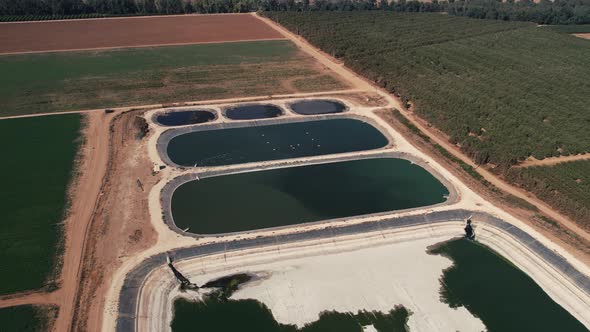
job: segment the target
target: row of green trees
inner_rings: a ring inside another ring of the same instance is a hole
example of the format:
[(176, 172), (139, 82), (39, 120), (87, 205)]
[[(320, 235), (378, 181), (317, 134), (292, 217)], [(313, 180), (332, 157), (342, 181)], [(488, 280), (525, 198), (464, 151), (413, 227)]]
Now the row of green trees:
[(343, 11), (358, 10), (387, 10), (417, 12), (426, 12), (441, 11), (445, 9), (446, 3), (435, 1), (431, 3), (420, 2), (415, 0), (409, 1), (401, 1), (380, 4), (375, 0), (343, 0), (339, 1), (317, 0), (312, 3), (308, 0), (299, 1), (291, 0), (166, 0), (21, 0), (17, 1), (11, 0), (0, 0), (0, 16), (54, 16), (65, 17), (70, 16), (75, 17), (85, 14), (130, 15), (141, 14), (145, 15), (156, 14), (210, 13), (222, 13), (249, 12), (261, 10), (266, 11), (292, 11), (339, 10)]
[(515, 21), (528, 21), (540, 24), (590, 24), (590, 0), (542, 0), (537, 3), (530, 0), (510, 1), (505, 2), (494, 0), (460, 0), (456, 1), (450, 1), (447, 6), (447, 11), (450, 15), (465, 16), (473, 18), (488, 19), (510, 20)]
[(500, 0), (456, 0), (424, 2), (413, 0), (409, 1), (403, 0), (386, 1), (378, 0), (203, 0), (17, 0), (0, 0), (0, 15), (15, 21), (21, 16), (25, 19), (77, 18), (83, 18), (87, 15), (95, 16), (173, 14), (194, 13), (226, 13), (259, 11), (317, 11), (389, 10), (399, 12), (447, 12), (452, 15), (465, 16), (477, 18), (523, 21), (530, 21), (542, 24), (581, 24), (590, 23), (590, 0), (543, 0), (538, 3), (527, 0), (504, 2)]

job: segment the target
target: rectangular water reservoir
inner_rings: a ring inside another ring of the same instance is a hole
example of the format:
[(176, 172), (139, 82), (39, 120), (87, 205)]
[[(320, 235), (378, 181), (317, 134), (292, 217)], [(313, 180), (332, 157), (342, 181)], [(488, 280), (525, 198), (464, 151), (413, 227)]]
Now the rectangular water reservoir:
[(444, 202), (449, 192), (443, 184), (425, 169), (404, 159), (388, 158), (379, 158), (295, 167), (211, 177), (184, 183), (177, 188), (172, 195), (171, 210), (175, 225), (181, 229), (189, 228), (191, 233), (204, 234), (217, 234), (291, 225), (295, 224), (426, 206)]
[(226, 129), (208, 130), (199, 129), (177, 135), (173, 131), (165, 133), (160, 139), (160, 153), (164, 159), (181, 166), (216, 166), (263, 161), (305, 157), (377, 149), (388, 145), (388, 139), (377, 129), (371, 125), (359, 120), (345, 118), (269, 125), (260, 125)]

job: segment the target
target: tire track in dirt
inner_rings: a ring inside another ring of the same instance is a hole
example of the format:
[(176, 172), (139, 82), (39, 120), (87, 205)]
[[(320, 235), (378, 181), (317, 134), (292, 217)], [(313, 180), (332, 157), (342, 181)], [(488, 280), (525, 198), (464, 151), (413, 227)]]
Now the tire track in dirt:
[(551, 166), (562, 163), (569, 162), (584, 160), (590, 159), (590, 153), (585, 153), (581, 154), (546, 158), (540, 160), (533, 157), (531, 157), (524, 161), (512, 167), (515, 168), (524, 168), (536, 166)]

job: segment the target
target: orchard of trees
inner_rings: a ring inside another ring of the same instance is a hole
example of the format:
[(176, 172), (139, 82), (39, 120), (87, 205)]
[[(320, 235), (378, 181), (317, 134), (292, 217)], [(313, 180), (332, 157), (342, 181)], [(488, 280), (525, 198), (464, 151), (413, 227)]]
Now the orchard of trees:
[(337, 11), (370, 10), (381, 10), (401, 12), (447, 12), (451, 15), (464, 16), (475, 18), (522, 21), (530, 21), (542, 24), (590, 24), (590, 0), (542, 0), (538, 3), (527, 0), (501, 2), (500, 0), (457, 0), (422, 2), (415, 0), (408, 1), (404, 0), (383, 1), (379, 0), (183, 0), (0, 0), (0, 21), (18, 20), (98, 17), (105, 16), (118, 16), (197, 13), (225, 13), (261, 11)]
[(547, 157), (587, 152), (590, 146), (590, 80), (590, 43), (580, 38), (564, 36), (549, 29), (541, 29), (530, 23), (489, 20), (483, 21), (437, 14), (406, 14), (386, 12), (336, 12), (319, 11), (310, 13), (294, 12), (271, 12), (267, 15), (292, 31), (296, 32), (324, 51), (342, 60), (348, 67), (396, 95), (403, 101), (414, 105), (415, 112), (448, 135), (451, 142), (456, 144), (478, 164), (492, 163), (502, 170), (532, 155), (538, 159)]
[(585, 229), (590, 230), (590, 160), (580, 161), (563, 163), (552, 166), (533, 167), (525, 168), (512, 168), (506, 175), (511, 182), (519, 184), (527, 190), (532, 192), (538, 197), (549, 203), (560, 211), (570, 216), (581, 223)]
[(437, 1), (430, 3), (423, 3), (415, 0), (394, 2), (390, 4), (378, 5), (375, 0), (341, 0), (337, 1), (317, 0), (312, 3), (308, 0), (297, 1), (292, 0), (159, 0), (18, 0), (0, 0), (0, 16), (63, 16), (127, 15), (173, 14), (194, 13), (227, 13), (261, 11), (292, 11), (339, 10), (343, 11), (358, 10), (387, 10), (417, 12), (428, 12), (441, 11), (445, 10), (445, 4)]

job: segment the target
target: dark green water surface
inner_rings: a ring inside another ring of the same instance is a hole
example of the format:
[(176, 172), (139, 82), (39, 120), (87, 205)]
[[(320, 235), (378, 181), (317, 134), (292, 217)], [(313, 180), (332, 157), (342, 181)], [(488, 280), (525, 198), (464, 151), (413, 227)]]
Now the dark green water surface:
[(232, 232), (289, 225), (307, 222), (425, 206), (443, 202), (448, 191), (436, 178), (422, 168), (406, 160), (391, 158), (380, 158), (287, 168), (206, 178), (186, 183), (177, 188), (172, 197), (171, 207), (175, 223), (181, 229), (190, 228), (191, 233), (210, 234)]
[(211, 166), (293, 158), (376, 149), (386, 146), (388, 141), (384, 135), (372, 126), (359, 120), (349, 119), (334, 119), (305, 122), (215, 130), (193, 132), (177, 136), (170, 140), (167, 149), (168, 156), (174, 163), (184, 166)]
[(47, 330), (48, 316), (57, 314), (57, 309), (35, 307), (31, 305), (22, 305), (18, 306), (4, 308), (0, 308), (0, 332), (41, 332)]
[(480, 318), (486, 326), (489, 332), (520, 332), (527, 331), (544, 332), (566, 331), (571, 332), (588, 331), (584, 326), (554, 301), (527, 275), (512, 264), (485, 246), (464, 239), (460, 239), (443, 243), (432, 249), (430, 253), (444, 255), (454, 261), (454, 266), (444, 272), (441, 282), (441, 298), (452, 307), (464, 306), (474, 315)]
[(356, 314), (350, 313), (326, 312), (320, 314), (320, 319), (300, 329), (293, 325), (286, 325), (278, 323), (273, 317), (271, 311), (263, 304), (255, 300), (230, 300), (210, 299), (203, 302), (190, 302), (184, 299), (179, 299), (174, 302), (174, 318), (171, 325), (174, 332), (194, 331), (239, 332), (363, 332), (362, 326), (372, 324), (379, 332), (405, 332), (406, 323), (410, 314), (404, 307), (398, 307), (388, 313), (360, 311)]

